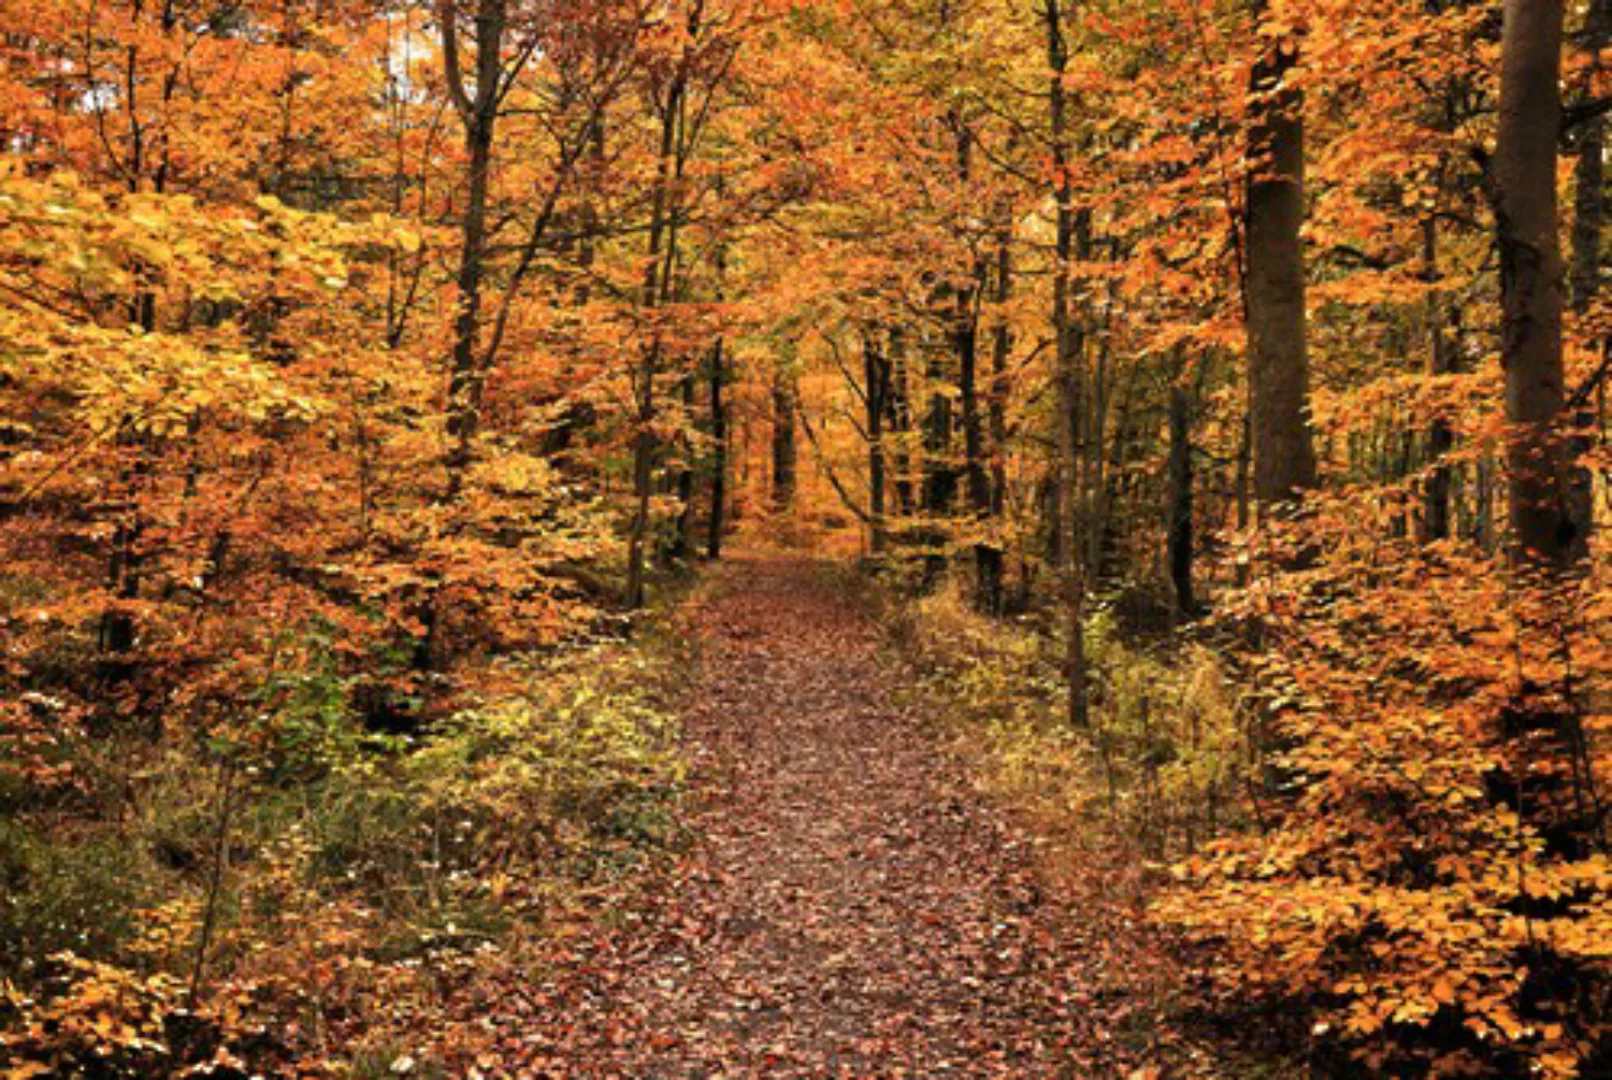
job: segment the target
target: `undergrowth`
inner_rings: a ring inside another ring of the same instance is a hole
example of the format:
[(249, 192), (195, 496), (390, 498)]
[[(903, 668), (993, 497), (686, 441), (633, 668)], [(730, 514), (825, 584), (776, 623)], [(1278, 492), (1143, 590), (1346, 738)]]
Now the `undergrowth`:
[(688, 663), (687, 644), (670, 621), (641, 626), (633, 641), (495, 661), (476, 682), (483, 689), (414, 732), (389, 734), (364, 723), (360, 685), (305, 641), (286, 651), (308, 661), (282, 671), (255, 696), (254, 736), (242, 724), (201, 737), (157, 736), (133, 728), (74, 738), (71, 725), (53, 724), (51, 740), (14, 740), (0, 753), (0, 1071), (9, 1076), (118, 1077), (385, 1074), (394, 1067), (429, 1076), (431, 1064), (391, 1050), (426, 1028), (450, 992), (526, 940), (569, 918), (582, 901), (624, 886), (646, 862), (680, 842), (676, 809), (684, 779), (671, 716), (673, 673)]
[(955, 734), (973, 744), (988, 767), (982, 780), (991, 790), (1035, 811), (1038, 818), (1073, 842), (1131, 845), (1156, 864), (1195, 850), (1208, 838), (1247, 820), (1240, 794), (1256, 761), (1236, 690), (1213, 650), (1186, 640), (1168, 639), (1150, 649), (1125, 642), (1108, 614), (1101, 610), (1088, 622), (1086, 647), (1094, 678), (1090, 728), (1081, 731), (1068, 724), (1061, 643), (1035, 619), (992, 619), (973, 610), (959, 586), (949, 585), (932, 594), (887, 607), (887, 617), (907, 651), (916, 658), (929, 689), (940, 694)]
[[(982, 786), (1028, 817), (1045, 842), (1061, 888), (1130, 904), (1194, 971), (1199, 993), (1180, 998), (1185, 1010), (1213, 1023), (1251, 1017), (1305, 1057), (1310, 1076), (1586, 1078), (1605, 1075), (1612, 1045), (1605, 794), (1612, 766), (1605, 737), (1606, 605), (1603, 567), (1563, 580), (1483, 573), (1484, 553), (1330, 534), (1322, 545), (1312, 532), (1286, 542), (1316, 546), (1314, 557), (1267, 566), (1193, 631), (1136, 643), (1102, 607), (1086, 623), (1092, 690), (1090, 727), (1078, 730), (1067, 721), (1063, 642), (1042, 621), (991, 619), (974, 612), (957, 585), (889, 606), (889, 616)], [(1359, 521), (1371, 508), (1354, 507), (1336, 521)]]
[(1259, 772), (1259, 754), (1249, 738), (1247, 706), (1215, 651), (1184, 637), (1165, 637), (1144, 646), (1125, 640), (1114, 617), (1101, 607), (1086, 627), (1093, 695), (1089, 729), (1068, 724), (1063, 642), (1039, 617), (991, 618), (974, 610), (964, 586), (950, 580), (928, 596), (881, 589), (876, 606), (897, 647), (917, 668), (924, 704), (975, 785), (1028, 826), (1050, 884), (1080, 916), (1070, 932), (1082, 935), (1110, 981), (1104, 992), (1133, 1002), (1135, 1021), (1180, 1076), (1248, 1079), (1302, 1076), (1303, 1049), (1294, 1022), (1259, 1005), (1220, 998), (1192, 974), (1197, 958), (1191, 943), (1151, 919), (1151, 907), (1171, 880), (1170, 867), (1225, 832), (1254, 827), (1243, 791)]

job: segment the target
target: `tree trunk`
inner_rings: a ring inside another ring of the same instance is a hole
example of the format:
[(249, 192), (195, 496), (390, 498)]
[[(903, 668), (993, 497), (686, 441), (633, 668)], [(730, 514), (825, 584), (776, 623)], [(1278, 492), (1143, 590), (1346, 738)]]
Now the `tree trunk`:
[[(992, 523), (999, 525), (1006, 511), (1007, 467), (1007, 409), (1010, 386), (1009, 366), (1012, 348), (1012, 333), (1004, 307), (1012, 300), (1013, 270), (1011, 246), (1013, 222), (1012, 206), (1008, 204), (1004, 209), (997, 240), (996, 283), (995, 299), (999, 309), (993, 337), (991, 382), (988, 412), (990, 473), (987, 484), (987, 514)], [(1005, 604), (1003, 585), (1005, 552), (1001, 543), (993, 542), (977, 546), (982, 609), (995, 614), (1003, 613)]]
[(773, 411), (772, 463), (773, 485), (772, 493), (774, 509), (781, 513), (793, 508), (797, 487), (798, 454), (795, 417), (798, 397), (794, 374), (781, 366), (775, 374), (772, 391)]
[[(1606, 117), (1598, 115), (1581, 125), (1575, 174), (1575, 209), (1572, 237), (1572, 304), (1575, 312), (1586, 313), (1599, 291), (1605, 192), (1604, 159), (1606, 144)], [(1594, 526), (1594, 478), (1591, 469), (1574, 464), (1569, 475), (1568, 504), (1573, 533), (1569, 556), (1576, 563), (1587, 559)], [(1585, 99), (1593, 96), (1595, 79), (1601, 70), (1599, 58), (1612, 36), (1612, 0), (1591, 0), (1580, 45), (1589, 60), (1585, 76)], [(1581, 433), (1595, 425), (1595, 414), (1586, 406), (1573, 415), (1573, 427)], [(1578, 433), (1571, 447), (1575, 461), (1592, 448), (1590, 438)], [(1601, 341), (1603, 356), (1612, 348), (1612, 342)]]
[[(981, 406), (978, 375), (979, 343), (978, 298), (983, 291), (984, 263), (978, 265), (974, 287), (959, 296), (957, 356), (959, 361), (959, 383), (964, 441), (966, 487), (975, 529), (984, 528), (991, 515), (991, 489), (986, 457), (984, 411)], [(990, 613), (998, 607), (996, 579), (999, 575), (1000, 553), (989, 540), (977, 540), (973, 546), (976, 568), (976, 607)]]
[(875, 332), (863, 335), (863, 350), (865, 374), (865, 415), (868, 439), (870, 546), (871, 552), (876, 558), (884, 555), (888, 547), (888, 530), (886, 508), (886, 453), (884, 443), (884, 425), (889, 395), (890, 373), (889, 361), (882, 353), (879, 340)]
[[(1427, 435), (1427, 456), (1434, 465), (1423, 494), (1422, 540), (1426, 542), (1448, 540), (1451, 535), (1451, 473), (1449, 465), (1440, 463), (1455, 445), (1452, 426), (1447, 418), (1439, 416), (1430, 423)], [(1443, 297), (1437, 288), (1439, 279), (1436, 218), (1430, 217), (1423, 222), (1424, 242), (1424, 277), (1430, 288), (1427, 311), (1429, 338), (1429, 375), (1437, 377), (1456, 371), (1458, 342), (1452, 342), (1445, 332), (1445, 306)]]
[(1502, 358), (1506, 380), (1508, 508), (1515, 557), (1551, 567), (1565, 565), (1575, 544), (1564, 479), (1564, 451), (1557, 427), (1563, 406), (1562, 311), (1564, 272), (1557, 239), (1556, 146), (1561, 124), (1560, 76), (1563, 29), (1563, 0), (1505, 0), (1502, 39), (1502, 69), (1494, 169), (1503, 315)]
[(1178, 621), (1185, 622), (1195, 618), (1198, 611), (1193, 581), (1194, 545), (1194, 500), (1191, 432), (1193, 403), (1191, 393), (1180, 385), (1173, 385), (1170, 393), (1169, 432), (1167, 560), (1175, 599), (1175, 614)]
[(939, 531), (938, 519), (950, 515), (954, 506), (957, 490), (957, 471), (951, 459), (955, 421), (951, 398), (942, 385), (946, 377), (943, 351), (931, 349), (925, 375), (929, 386), (929, 402), (924, 423), (922, 510), (930, 520), (925, 529)]
[(1069, 166), (1067, 100), (1063, 81), (1069, 59), (1058, 0), (1047, 0), (1045, 12), (1050, 76), (1048, 99), (1056, 200), (1056, 259), (1053, 314), (1059, 394), (1061, 460), (1058, 517), (1063, 536), (1064, 578), (1067, 624), (1068, 719), (1073, 726), (1089, 727), (1088, 673), (1084, 639), (1086, 587), (1079, 507), (1074, 505), (1078, 482), (1082, 407), (1079, 366), (1081, 347), (1071, 309), (1071, 264), (1076, 254), (1077, 232), (1084, 238), (1089, 211), (1075, 211)]
[[(661, 126), (658, 165), (652, 201), (647, 264), (640, 303), (651, 323), (651, 337), (634, 380), (638, 430), (634, 446), (633, 490), (635, 507), (629, 538), (626, 606), (633, 611), (643, 607), (646, 597), (646, 561), (658, 441), (654, 429), (658, 411), (655, 388), (664, 349), (663, 332), (659, 324), (671, 270), (670, 252), (675, 251), (675, 237), (671, 237), (674, 218), (671, 202), (674, 174), (681, 171), (683, 155), (678, 147), (689, 60), (686, 52), (669, 84)], [(697, 34), (698, 24), (691, 18), (690, 38)]]
[[(680, 560), (689, 558), (694, 553), (694, 506), (696, 453), (694, 440), (686, 434), (684, 440), (684, 460), (678, 472), (677, 487), (680, 508), (672, 550), (673, 557)], [(696, 371), (690, 369), (680, 381), (681, 401), (683, 407), (685, 432), (693, 430), (697, 399)]]
[(889, 381), (887, 418), (891, 432), (897, 437), (894, 457), (895, 487), (899, 512), (904, 517), (910, 518), (915, 510), (915, 494), (912, 479), (911, 440), (913, 426), (911, 400), (910, 371), (907, 359), (906, 336), (900, 328), (890, 330), (888, 351)]
[(480, 0), (475, 17), (477, 52), (474, 96), (465, 95), (458, 66), (457, 29), (452, 5), (448, 6), (442, 27), (446, 72), (463, 124), (468, 165), (466, 206), (461, 226), (460, 258), (456, 276), (457, 306), (448, 400), (448, 432), (451, 442), (448, 460), (448, 499), (456, 499), (462, 491), (473, 457), (475, 440), (478, 433), (485, 376), (478, 355), (487, 236), (487, 210), (496, 119), (499, 110), (502, 69), (501, 45), (505, 28), (505, 0)]
[(920, 535), (924, 550), (924, 570), (922, 586), (926, 591), (935, 587), (945, 573), (950, 535), (946, 521), (954, 513), (958, 490), (958, 470), (952, 457), (954, 436), (957, 425), (951, 397), (943, 385), (948, 376), (947, 363), (948, 349), (930, 347), (925, 377), (930, 399), (924, 421), (923, 444), (922, 527)]
[(719, 336), (713, 347), (711, 360), (710, 383), (711, 430), (713, 445), (711, 500), (707, 546), (708, 557), (712, 560), (721, 559), (725, 525), (729, 447), (728, 416), (724, 390), (727, 377), (724, 339)]
[[(1599, 291), (1602, 223), (1604, 215), (1604, 157), (1606, 138), (1606, 118), (1601, 114), (1582, 122), (1578, 132), (1578, 151), (1575, 168), (1575, 213), (1573, 225), (1571, 278), (1573, 307), (1576, 312), (1586, 310)], [(1599, 58), (1612, 36), (1612, 0), (1591, 0), (1579, 44), (1588, 62), (1584, 75), (1583, 99), (1593, 99), (1595, 78), (1602, 71)]]
[[(1316, 482), (1316, 460), (1307, 416), (1308, 382), (1305, 299), (1306, 285), (1301, 230), (1304, 218), (1304, 137), (1302, 92), (1287, 79), (1298, 59), (1295, 45), (1272, 41), (1255, 63), (1251, 80), (1249, 169), (1245, 205), (1246, 295), (1254, 491), (1262, 511), (1291, 501)], [(1263, 16), (1264, 0), (1256, 0), (1256, 19)]]

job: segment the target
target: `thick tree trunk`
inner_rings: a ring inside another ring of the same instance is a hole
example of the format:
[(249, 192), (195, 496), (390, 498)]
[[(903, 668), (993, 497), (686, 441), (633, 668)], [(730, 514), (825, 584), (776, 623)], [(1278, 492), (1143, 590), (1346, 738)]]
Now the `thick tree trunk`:
[[(1302, 92), (1287, 79), (1298, 57), (1292, 44), (1271, 42), (1254, 65), (1251, 81), (1249, 171), (1245, 204), (1246, 297), (1253, 463), (1255, 497), (1263, 510), (1291, 501), (1316, 481), (1316, 462), (1308, 418), (1308, 371), (1305, 300), (1306, 284), (1301, 231), (1304, 218), (1304, 137)], [(1263, 14), (1263, 1), (1257, 0), (1256, 18)]]
[(1560, 75), (1563, 28), (1563, 0), (1505, 0), (1501, 83), (1494, 170), (1503, 313), (1502, 358), (1506, 378), (1507, 452), (1510, 521), (1515, 555), (1523, 561), (1561, 567), (1576, 545), (1565, 484), (1564, 449), (1557, 426), (1563, 406), (1562, 311), (1565, 276), (1557, 240), (1557, 144), (1561, 123)]

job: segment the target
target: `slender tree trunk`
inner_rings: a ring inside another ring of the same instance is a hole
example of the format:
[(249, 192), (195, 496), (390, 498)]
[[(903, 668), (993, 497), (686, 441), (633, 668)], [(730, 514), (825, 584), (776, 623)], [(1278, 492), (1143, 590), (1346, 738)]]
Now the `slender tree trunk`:
[[(724, 537), (730, 449), (730, 437), (725, 392), (728, 375), (725, 337), (719, 332), (712, 346), (709, 371), (712, 453), (712, 470), (707, 541), (707, 557), (714, 561), (721, 558)], [(717, 285), (716, 296), (719, 302), (726, 300), (726, 282), (728, 259), (726, 247), (718, 247), (715, 264)]]
[(936, 586), (945, 573), (950, 532), (947, 521), (954, 514), (958, 491), (958, 470), (953, 458), (953, 441), (957, 425), (951, 396), (944, 385), (948, 377), (948, 349), (930, 347), (926, 367), (926, 382), (929, 396), (923, 431), (922, 540), (924, 551), (923, 589), (928, 590)]
[(781, 364), (774, 377), (772, 392), (773, 409), (772, 468), (773, 485), (772, 498), (774, 509), (781, 513), (791, 510), (794, 504), (797, 486), (798, 452), (796, 433), (796, 411), (798, 400), (798, 390), (793, 372)]
[(931, 349), (926, 371), (926, 380), (929, 386), (929, 401), (924, 423), (923, 492), (922, 510), (931, 519), (926, 525), (926, 531), (942, 532), (938, 520), (951, 514), (957, 494), (957, 470), (951, 458), (953, 437), (956, 426), (951, 397), (943, 387), (947, 374), (942, 350)]
[[(1578, 133), (1578, 152), (1575, 167), (1575, 211), (1573, 224), (1571, 279), (1573, 309), (1584, 311), (1599, 292), (1601, 272), (1601, 239), (1605, 197), (1604, 157), (1606, 146), (1606, 117), (1598, 115), (1581, 123)], [(1579, 44), (1588, 61), (1584, 77), (1584, 99), (1593, 97), (1595, 77), (1603, 71), (1599, 58), (1612, 36), (1612, 0), (1591, 0)]]
[(906, 335), (899, 327), (890, 330), (888, 352), (889, 372), (888, 407), (887, 415), (890, 430), (897, 437), (894, 457), (895, 487), (899, 512), (904, 518), (910, 518), (916, 510), (914, 485), (912, 479), (911, 443), (913, 430), (909, 365), (907, 355)]
[(1506, 379), (1508, 506), (1515, 556), (1524, 561), (1562, 567), (1575, 546), (1564, 475), (1564, 448), (1557, 428), (1563, 406), (1562, 307), (1565, 275), (1557, 240), (1557, 144), (1561, 123), (1560, 77), (1563, 30), (1563, 0), (1505, 0), (1502, 39), (1502, 69), (1494, 169), (1503, 315), (1502, 358)]
[(457, 306), (448, 399), (448, 432), (451, 442), (448, 460), (448, 499), (456, 499), (462, 491), (473, 457), (475, 440), (478, 433), (485, 374), (481, 369), (478, 349), (486, 255), (488, 203), (494, 139), (502, 74), (501, 45), (505, 28), (505, 0), (480, 0), (475, 17), (477, 47), (475, 86), (470, 97), (463, 91), (458, 68), (457, 33), (451, 4), (442, 26), (447, 73), (462, 118), (468, 166), (466, 204), (461, 226), (460, 258), (456, 276)]
[[(680, 509), (675, 532), (672, 554), (676, 559), (687, 559), (694, 551), (695, 444), (692, 438), (684, 438), (684, 460), (678, 472), (677, 489)], [(680, 393), (686, 428), (693, 429), (697, 401), (697, 383), (695, 371), (689, 370), (680, 381)]]
[[(986, 515), (998, 527), (1006, 512), (1007, 478), (1007, 409), (1010, 386), (1009, 366), (1012, 348), (1012, 333), (1004, 307), (1011, 301), (1013, 288), (1012, 239), (1013, 215), (1010, 203), (1004, 209), (997, 240), (996, 279), (995, 299), (999, 309), (993, 336), (991, 381), (988, 410), (990, 474), (987, 483)], [(988, 612), (1001, 614), (1005, 606), (1003, 587), (1005, 553), (1002, 543), (993, 541), (977, 547), (982, 607)]]
[(1477, 463), (1475, 471), (1474, 519), (1473, 534), (1475, 540), (1484, 551), (1492, 553), (1497, 549), (1495, 495), (1495, 455), (1487, 450)]
[(1194, 547), (1194, 484), (1192, 450), (1192, 420), (1193, 404), (1191, 391), (1177, 383), (1170, 390), (1169, 429), (1167, 558), (1175, 601), (1175, 614), (1178, 621), (1185, 622), (1196, 617), (1198, 610), (1193, 581)]
[(141, 543), (144, 533), (144, 521), (139, 505), (144, 449), (137, 434), (127, 425), (117, 438), (125, 453), (137, 455), (136, 460), (124, 466), (120, 473), (123, 504), (113, 531), (107, 569), (107, 591), (113, 604), (103, 616), (100, 624), (101, 674), (113, 687), (125, 683), (136, 673), (133, 654), (137, 633), (134, 615), (126, 606), (138, 600), (140, 593), (142, 561)]
[(1064, 80), (1069, 57), (1058, 0), (1047, 0), (1045, 14), (1051, 75), (1048, 98), (1056, 203), (1056, 265), (1054, 275), (1053, 315), (1061, 417), (1059, 426), (1062, 466), (1059, 488), (1059, 523), (1064, 533), (1063, 545), (1067, 635), (1068, 719), (1073, 726), (1089, 727), (1088, 673), (1084, 639), (1086, 584), (1079, 508), (1074, 505), (1078, 485), (1082, 406), (1079, 365), (1081, 345), (1072, 312), (1072, 263), (1076, 255), (1077, 233), (1084, 237), (1088, 212), (1074, 209), (1068, 145), (1068, 109)]
[[(1297, 45), (1272, 41), (1256, 61), (1251, 76), (1249, 172), (1245, 210), (1245, 246), (1247, 262), (1247, 320), (1254, 485), (1255, 497), (1263, 510), (1291, 501), (1316, 482), (1316, 461), (1308, 418), (1308, 369), (1305, 301), (1306, 283), (1301, 230), (1304, 218), (1304, 137), (1302, 92), (1288, 79), (1297, 61)], [(1264, 0), (1255, 0), (1256, 19), (1264, 17)]]
[(729, 434), (727, 408), (724, 391), (727, 378), (727, 364), (724, 339), (719, 335), (713, 347), (711, 361), (710, 382), (711, 429), (713, 444), (711, 502), (707, 543), (707, 555), (712, 560), (721, 559), (725, 525), (729, 447)]
[(863, 350), (866, 388), (865, 413), (868, 439), (870, 544), (871, 552), (875, 557), (883, 557), (888, 547), (888, 532), (886, 502), (886, 449), (884, 443), (884, 426), (888, 404), (890, 371), (888, 359), (882, 354), (880, 341), (876, 333), (870, 332), (863, 335)]
[[(1605, 195), (1604, 157), (1606, 150), (1606, 117), (1598, 115), (1584, 122), (1580, 130), (1575, 175), (1575, 208), (1572, 236), (1572, 307), (1579, 314), (1587, 311), (1599, 292)], [(1594, 477), (1591, 469), (1575, 464), (1569, 474), (1568, 504), (1573, 533), (1569, 556), (1576, 563), (1588, 559), (1594, 526)], [(1593, 95), (1595, 79), (1602, 69), (1599, 58), (1612, 36), (1612, 0), (1591, 0), (1580, 44), (1589, 61), (1585, 77), (1586, 99)], [(1593, 427), (1597, 418), (1587, 404), (1572, 416), (1573, 425), (1580, 433), (1574, 437), (1571, 449), (1575, 461), (1592, 448), (1591, 439), (1581, 433)], [(1612, 341), (1603, 340), (1600, 344), (1603, 356), (1612, 350)]]
[[(975, 528), (984, 527), (991, 517), (991, 491), (985, 444), (985, 418), (979, 395), (979, 337), (978, 298), (983, 289), (984, 263), (977, 267), (974, 287), (960, 296), (957, 350), (965, 457), (965, 477), (970, 510), (975, 520)], [(992, 612), (998, 607), (997, 580), (999, 576), (1000, 553), (989, 540), (977, 540), (973, 546), (976, 568), (976, 605), (981, 611)]]
[(959, 306), (967, 310), (959, 312), (957, 351), (959, 362), (959, 383), (965, 455), (965, 473), (971, 510), (982, 515), (988, 514), (990, 503), (989, 479), (985, 457), (985, 432), (978, 385), (978, 324), (972, 296), (959, 297)]
[[(658, 166), (652, 200), (647, 259), (641, 306), (651, 323), (650, 338), (635, 378), (636, 405), (638, 430), (634, 446), (633, 488), (634, 512), (629, 535), (626, 606), (633, 611), (643, 607), (646, 597), (647, 555), (656, 459), (660, 447), (654, 428), (658, 413), (655, 383), (663, 360), (664, 338), (659, 322), (664, 305), (675, 240), (670, 236), (675, 216), (671, 204), (674, 175), (683, 159), (678, 143), (686, 88), (688, 58), (685, 54), (670, 81), (661, 124)], [(691, 37), (698, 29), (696, 22), (691, 23)]]
[[(1441, 415), (1432, 421), (1427, 432), (1427, 455), (1433, 465), (1424, 493), (1423, 504), (1422, 537), (1425, 542), (1448, 540), (1451, 535), (1451, 469), (1441, 461), (1453, 449), (1454, 437), (1451, 421)], [(1456, 370), (1457, 351), (1446, 333), (1445, 301), (1437, 286), (1441, 276), (1438, 264), (1437, 220), (1430, 216), (1423, 223), (1424, 245), (1424, 277), (1430, 288), (1427, 311), (1429, 340), (1429, 373), (1433, 378), (1452, 373)]]

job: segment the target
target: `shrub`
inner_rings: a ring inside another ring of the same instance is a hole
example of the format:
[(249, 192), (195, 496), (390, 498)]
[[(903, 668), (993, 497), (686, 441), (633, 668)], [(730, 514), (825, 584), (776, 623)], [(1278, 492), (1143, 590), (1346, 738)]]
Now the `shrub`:
[(1216, 977), (1238, 994), (1264, 994), (1315, 1008), (1315, 1032), (1373, 1070), (1408, 1075), (1604, 1076), (1612, 987), (1612, 868), (1605, 852), (1603, 795), (1612, 772), (1606, 723), (1584, 691), (1607, 675), (1608, 591), (1599, 569), (1582, 580), (1550, 583), (1495, 573), (1488, 555), (1448, 545), (1430, 548), (1381, 540), (1386, 530), (1340, 529), (1308, 540), (1324, 553), (1310, 569), (1266, 574), (1223, 617), (1239, 629), (1244, 661), (1263, 694), (1264, 741), (1272, 753), (1254, 805), (1265, 828), (1227, 837), (1181, 867), (1180, 881), (1159, 912), (1220, 949)]
[(1243, 807), (1237, 795), (1251, 760), (1241, 715), (1221, 662), (1210, 648), (1180, 640), (1174, 660), (1122, 643), (1112, 619), (1101, 609), (1087, 624), (1087, 644), (1094, 702), (1089, 732), (1071, 729), (1064, 714), (1066, 687), (1060, 665), (1063, 647), (1030, 619), (1005, 621), (978, 615), (952, 584), (906, 607), (902, 632), (933, 676), (929, 683), (964, 722), (964, 740), (985, 746), (990, 782), (1020, 802), (1036, 807), (1045, 824), (1071, 835), (1086, 823), (1103, 822), (1111, 838), (1140, 847), (1155, 858), (1189, 850), (1241, 817)]

